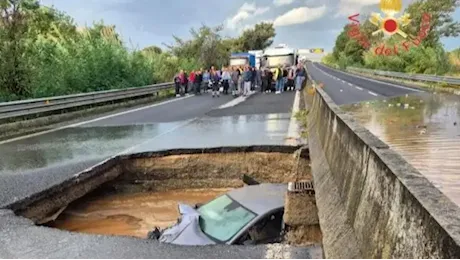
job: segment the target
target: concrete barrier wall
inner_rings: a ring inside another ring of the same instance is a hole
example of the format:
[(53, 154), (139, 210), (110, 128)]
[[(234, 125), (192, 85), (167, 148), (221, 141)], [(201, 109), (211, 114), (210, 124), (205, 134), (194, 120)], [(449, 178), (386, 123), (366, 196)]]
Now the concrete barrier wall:
[(317, 88), (313, 95), (307, 98), (309, 112), (308, 125), (308, 137), (320, 224), (323, 234), (323, 245), (326, 258), (460, 258), (460, 209), (446, 197), (415, 169), (400, 156), (359, 124), (349, 115), (340, 110), (322, 89)]

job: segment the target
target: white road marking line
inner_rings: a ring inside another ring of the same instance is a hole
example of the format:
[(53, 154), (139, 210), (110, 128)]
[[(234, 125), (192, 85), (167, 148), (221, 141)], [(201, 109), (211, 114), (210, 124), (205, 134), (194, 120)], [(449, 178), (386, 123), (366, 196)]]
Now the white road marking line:
[(244, 97), (242, 96), (238, 97), (227, 103), (222, 105), (217, 109), (220, 109), (227, 108), (235, 106), (245, 101), (250, 96), (256, 93), (255, 91), (251, 91), (248, 96)]
[(379, 95), (371, 91), (368, 91), (368, 93), (374, 96), (378, 96)]
[[(373, 82), (390, 86), (402, 89), (409, 90), (416, 92), (426, 92), (421, 90), (407, 87), (405, 87), (387, 82), (380, 81), (369, 78), (363, 77), (345, 72), (337, 70), (336, 70), (337, 72), (348, 75), (354, 77), (360, 78), (364, 80), (367, 80)], [(313, 64), (313, 66), (317, 68), (318, 70), (322, 70), (318, 68)]]
[(298, 145), (297, 141), (300, 137), (299, 132), (299, 126), (297, 120), (295, 116), (300, 109), (300, 96), (301, 92), (300, 91), (296, 91), (296, 93), (293, 104), (292, 112), (288, 129), (287, 138), (285, 142), (286, 145)]
[(353, 84), (349, 83), (348, 84), (349, 86), (353, 86)]
[(3, 144), (8, 143), (41, 135), (58, 131), (63, 129), (81, 126), (82, 125), (110, 118), (126, 114), (143, 110), (162, 105), (170, 103), (188, 98), (193, 96), (195, 95), (184, 96), (186, 97), (177, 98), (158, 103), (138, 108), (109, 115), (97, 118), (90, 120), (77, 123), (64, 126), (44, 131), (32, 134), (19, 137), (2, 141), (0, 141), (0, 145)]
[(362, 91), (363, 89), (363, 88), (356, 86), (355, 87), (355, 88)]

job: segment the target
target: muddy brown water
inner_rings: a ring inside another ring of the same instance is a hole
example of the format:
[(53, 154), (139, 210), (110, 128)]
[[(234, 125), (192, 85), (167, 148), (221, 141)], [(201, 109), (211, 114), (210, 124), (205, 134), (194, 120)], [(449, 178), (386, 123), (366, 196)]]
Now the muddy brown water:
[(220, 195), (225, 193), (231, 189), (223, 188), (218, 189), (187, 189), (157, 192), (133, 193), (121, 193), (115, 194), (94, 196), (76, 202), (72, 204), (54, 221), (48, 224), (48, 226), (64, 230), (93, 234), (128, 236), (146, 238), (148, 232), (156, 226), (161, 228), (165, 228), (175, 223), (179, 215), (178, 208), (178, 203), (183, 203), (191, 205), (198, 203), (205, 203)]

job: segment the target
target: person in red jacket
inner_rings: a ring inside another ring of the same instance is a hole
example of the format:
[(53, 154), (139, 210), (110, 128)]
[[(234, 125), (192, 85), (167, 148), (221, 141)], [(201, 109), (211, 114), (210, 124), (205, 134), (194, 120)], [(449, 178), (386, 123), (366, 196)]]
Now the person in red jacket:
[[(179, 77), (179, 79), (180, 87), (184, 89), (184, 90), (186, 94), (187, 84), (187, 78), (186, 74), (184, 70), (180, 70)], [(180, 90), (179, 91), (180, 93)]]
[(186, 71), (184, 71), (184, 77), (185, 81), (184, 86), (184, 94), (187, 95), (188, 95), (188, 93), (189, 77)]
[(194, 84), (196, 76), (195, 70), (194, 72), (193, 69), (190, 73), (188, 83), (189, 81), (190, 90), (193, 91), (194, 91)]

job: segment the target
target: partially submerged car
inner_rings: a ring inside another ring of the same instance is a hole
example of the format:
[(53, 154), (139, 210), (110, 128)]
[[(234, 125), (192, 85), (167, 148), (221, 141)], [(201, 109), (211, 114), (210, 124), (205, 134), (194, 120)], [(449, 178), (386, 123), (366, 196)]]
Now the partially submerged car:
[(162, 242), (183, 245), (191, 245), (234, 244), (238, 245), (276, 243), (281, 241), (284, 227), (283, 219), (285, 198), (285, 194), (288, 188), (287, 184), (272, 184), (267, 183), (261, 184), (246, 186), (231, 191), (203, 205), (194, 207), (183, 204), (179, 204), (180, 217), (175, 225), (161, 231), (157, 229), (149, 233), (148, 238), (157, 239)]

